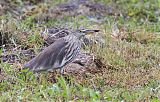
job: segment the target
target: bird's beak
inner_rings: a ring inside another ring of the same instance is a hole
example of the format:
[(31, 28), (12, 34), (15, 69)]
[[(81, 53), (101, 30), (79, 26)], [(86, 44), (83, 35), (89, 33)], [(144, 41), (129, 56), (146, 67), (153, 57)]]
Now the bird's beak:
[(93, 34), (100, 31), (101, 30), (80, 30), (80, 32), (87, 34), (85, 35)]

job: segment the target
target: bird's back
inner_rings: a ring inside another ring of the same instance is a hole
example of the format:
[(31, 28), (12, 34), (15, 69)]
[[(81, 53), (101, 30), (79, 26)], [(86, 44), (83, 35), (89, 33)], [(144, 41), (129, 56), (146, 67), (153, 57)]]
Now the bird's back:
[(73, 35), (69, 35), (63, 38), (59, 39), (52, 44), (46, 48), (34, 58), (25, 64), (24, 67), (31, 68), (29, 69), (37, 72), (38, 71), (49, 70), (54, 69), (61, 68), (66, 65), (66, 64), (70, 62), (77, 56), (79, 52), (81, 47), (81, 43), (77, 37)]

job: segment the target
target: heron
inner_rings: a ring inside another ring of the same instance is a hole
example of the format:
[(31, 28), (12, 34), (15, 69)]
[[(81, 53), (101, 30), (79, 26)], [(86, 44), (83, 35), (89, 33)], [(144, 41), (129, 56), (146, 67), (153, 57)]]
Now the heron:
[(63, 74), (64, 70), (64, 66), (71, 62), (76, 58), (79, 53), (81, 49), (82, 43), (81, 39), (86, 35), (89, 34), (93, 34), (95, 32), (99, 32), (99, 30), (77, 30), (72, 32), (70, 32), (72, 33), (64, 37), (58, 39), (53, 43), (47, 47), (35, 57), (29, 61), (25, 64), (24, 63), (24, 68), (30, 68), (28, 69), (34, 72), (48, 71), (52, 71), (56, 69), (60, 69), (60, 73)]

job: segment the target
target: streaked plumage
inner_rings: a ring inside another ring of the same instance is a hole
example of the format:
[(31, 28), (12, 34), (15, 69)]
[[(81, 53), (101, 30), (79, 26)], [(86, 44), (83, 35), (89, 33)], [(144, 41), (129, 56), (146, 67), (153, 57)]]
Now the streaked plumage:
[(73, 34), (71, 34), (65, 37), (61, 38), (57, 40), (52, 44), (45, 49), (34, 58), (28, 62), (24, 65), (25, 68), (29, 68), (31, 70), (35, 72), (42, 71), (50, 71), (56, 69), (61, 69), (61, 74), (63, 71), (63, 66), (64, 66), (74, 60), (75, 57), (79, 54), (81, 47), (82, 42), (80, 41), (82, 37), (83, 37), (85, 32), (73, 32)]

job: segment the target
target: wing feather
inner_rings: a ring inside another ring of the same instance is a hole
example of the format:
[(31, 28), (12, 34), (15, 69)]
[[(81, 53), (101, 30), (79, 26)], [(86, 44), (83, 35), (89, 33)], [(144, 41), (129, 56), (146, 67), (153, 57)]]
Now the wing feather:
[(50, 69), (52, 67), (56, 60), (58, 55), (59, 55), (59, 53), (64, 47), (65, 46), (66, 46), (68, 42), (67, 43), (65, 39), (60, 39), (58, 40), (46, 48), (34, 58), (25, 64), (24, 66), (26, 69), (26, 67), (31, 69), (32, 70), (38, 71)]

